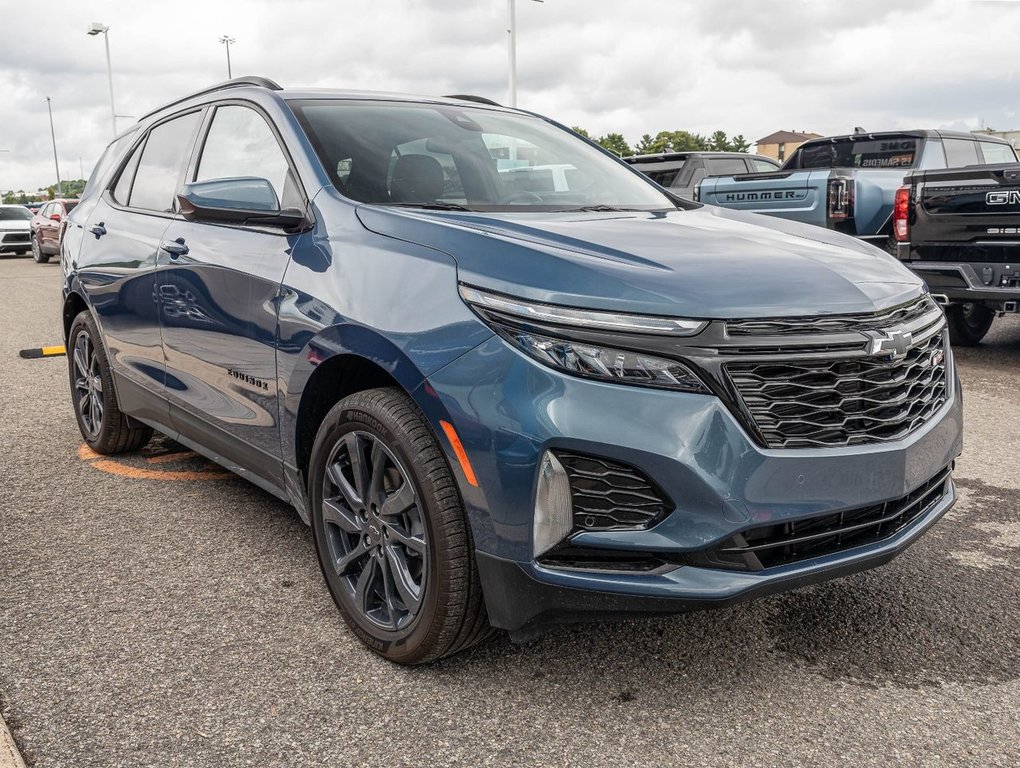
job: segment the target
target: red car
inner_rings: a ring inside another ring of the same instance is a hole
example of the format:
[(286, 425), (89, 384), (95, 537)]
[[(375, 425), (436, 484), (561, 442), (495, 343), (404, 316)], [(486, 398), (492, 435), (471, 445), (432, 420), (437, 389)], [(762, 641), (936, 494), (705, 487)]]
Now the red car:
[(63, 230), (63, 223), (67, 215), (78, 203), (78, 199), (57, 199), (45, 203), (32, 219), (31, 224), (31, 243), (33, 258), (38, 263), (47, 263), (51, 255), (59, 254), (60, 240)]

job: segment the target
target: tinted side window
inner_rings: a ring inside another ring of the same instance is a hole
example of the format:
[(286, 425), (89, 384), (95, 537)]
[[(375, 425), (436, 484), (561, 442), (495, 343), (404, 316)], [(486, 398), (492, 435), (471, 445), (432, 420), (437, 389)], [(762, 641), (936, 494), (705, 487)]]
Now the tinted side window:
[(130, 195), (131, 187), (142, 151), (144, 145), (143, 141), (132, 153), (125, 165), (112, 192), (112, 196), (116, 202), (122, 205), (127, 205)]
[(948, 167), (951, 168), (977, 164), (979, 163), (977, 152), (976, 142), (964, 139), (953, 139), (945, 138), (943, 142), (946, 154)]
[(751, 161), (754, 172), (768, 172), (775, 171), (778, 167), (778, 165), (756, 158), (752, 158)]
[(217, 108), (205, 142), (196, 176), (196, 181), (241, 177), (260, 177), (271, 182), (282, 207), (300, 207), (301, 201), (291, 177), (287, 160), (274, 134), (265, 120), (254, 110), (240, 106), (230, 105)]
[(1016, 162), (1016, 157), (1014, 149), (1008, 145), (995, 142), (979, 142), (985, 164), (1012, 163)]
[(747, 169), (742, 158), (705, 158), (705, 164), (707, 175), (712, 176), (740, 174), (747, 173)]
[(654, 181), (664, 187), (670, 187), (673, 183), (679, 173), (679, 169), (674, 170), (660, 171), (649, 171), (646, 175)]
[(161, 124), (150, 131), (139, 161), (128, 203), (132, 207), (165, 212), (173, 210), (175, 196), (181, 171), (199, 124), (200, 112), (194, 112)]

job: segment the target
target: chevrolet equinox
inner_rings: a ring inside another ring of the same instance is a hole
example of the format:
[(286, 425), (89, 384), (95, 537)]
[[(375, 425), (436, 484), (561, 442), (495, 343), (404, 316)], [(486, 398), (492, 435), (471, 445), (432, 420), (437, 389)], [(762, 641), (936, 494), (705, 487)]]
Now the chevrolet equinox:
[(472, 97), (421, 98), (350, 91), (286, 90), (263, 78), (239, 78), (162, 106), (110, 143), (62, 238), (63, 313), (73, 407), (85, 443), (101, 455), (138, 450), (156, 429), (292, 504), (310, 526), (325, 582), (350, 630), (374, 651), (400, 664), (427, 662), (470, 647), (498, 627), (523, 640), (556, 623), (675, 612), (722, 605), (855, 572), (887, 562), (925, 532), (955, 501), (951, 470), (961, 448), (961, 398), (942, 311), (908, 269), (871, 245), (825, 230), (675, 198), (617, 158), (550, 119)]

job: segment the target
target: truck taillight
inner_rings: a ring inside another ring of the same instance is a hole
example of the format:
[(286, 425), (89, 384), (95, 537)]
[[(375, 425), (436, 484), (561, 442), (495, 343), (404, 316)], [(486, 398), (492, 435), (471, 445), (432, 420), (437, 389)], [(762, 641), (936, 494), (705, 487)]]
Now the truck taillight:
[(853, 181), (845, 178), (834, 178), (829, 181), (828, 188), (828, 199), (827, 208), (829, 221), (842, 221), (853, 218), (854, 201), (853, 188)]
[(909, 240), (910, 189), (905, 186), (900, 188), (895, 192), (893, 214), (893, 232), (896, 241), (903, 242)]
[(701, 182), (698, 182), (695, 186), (693, 190), (693, 194), (692, 196), (694, 201), (700, 202)]

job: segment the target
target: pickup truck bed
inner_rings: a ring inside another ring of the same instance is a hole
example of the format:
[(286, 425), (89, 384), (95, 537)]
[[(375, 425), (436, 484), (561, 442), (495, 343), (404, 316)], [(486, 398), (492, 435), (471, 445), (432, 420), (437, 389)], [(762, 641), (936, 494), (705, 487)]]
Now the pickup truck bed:
[(803, 143), (777, 172), (704, 178), (697, 191), (697, 198), (703, 203), (781, 217), (828, 228), (867, 240), (892, 252), (896, 250), (891, 224), (894, 196), (905, 174), (912, 169), (938, 169), (982, 163), (1016, 161), (1016, 156), (1011, 146), (1000, 139), (966, 133), (943, 131), (904, 131), (856, 134), (818, 139)]
[(948, 313), (955, 343), (977, 344), (988, 330), (996, 314), (1019, 311), (1020, 303), (1020, 163), (917, 172), (906, 175), (893, 218), (906, 221), (897, 231), (897, 257), (925, 280), (933, 294), (946, 296)]

